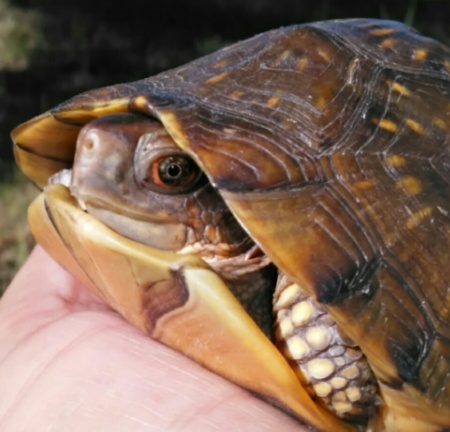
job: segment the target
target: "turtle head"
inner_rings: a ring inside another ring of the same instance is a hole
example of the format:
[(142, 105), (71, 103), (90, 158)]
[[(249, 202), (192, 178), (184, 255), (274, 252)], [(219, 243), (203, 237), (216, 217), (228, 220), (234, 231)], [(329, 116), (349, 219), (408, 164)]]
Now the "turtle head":
[(72, 169), (59, 172), (50, 178), (50, 183), (65, 183), (83, 209), (119, 233), (137, 242), (162, 250), (197, 254), (208, 259), (228, 258), (249, 249), (253, 243), (234, 218), (222, 199), (193, 160), (178, 147), (160, 122), (142, 115), (123, 113), (103, 117), (92, 121), (82, 128), (79, 135)]

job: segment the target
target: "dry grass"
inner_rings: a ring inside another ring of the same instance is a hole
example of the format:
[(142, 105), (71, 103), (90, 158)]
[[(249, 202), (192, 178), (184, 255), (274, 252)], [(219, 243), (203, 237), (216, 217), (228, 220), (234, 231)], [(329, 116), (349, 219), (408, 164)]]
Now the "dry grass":
[(38, 192), (36, 188), (25, 179), (21, 174), (17, 173), (12, 181), (5, 183), (0, 183), (0, 295), (2, 294), (15, 274), (27, 257), (33, 246), (34, 242), (27, 225), (27, 208), (32, 199), (36, 196)]

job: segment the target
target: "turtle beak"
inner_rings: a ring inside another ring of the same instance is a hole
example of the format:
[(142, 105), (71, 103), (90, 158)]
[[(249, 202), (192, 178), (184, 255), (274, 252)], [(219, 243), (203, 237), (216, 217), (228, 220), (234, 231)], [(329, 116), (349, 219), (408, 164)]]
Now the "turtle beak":
[(49, 177), (55, 173), (71, 166), (75, 149), (76, 138), (79, 132), (80, 128), (69, 124), (65, 124), (58, 121), (50, 113), (46, 113), (19, 126), (12, 131), (11, 136), (14, 143), (14, 154), (16, 162), (26, 176), (29, 178), (41, 189), (45, 186)]
[[(64, 169), (71, 167), (75, 152), (77, 137), (82, 127), (87, 123), (102, 116), (128, 111), (129, 97), (123, 97), (103, 102), (95, 102), (95, 94), (90, 98), (83, 94), (61, 105), (57, 109), (47, 112), (20, 125), (10, 133), (14, 144), (14, 153), (16, 162), (25, 175), (42, 190), (52, 175)], [(107, 92), (108, 88), (97, 90), (100, 95)]]
[(52, 184), (30, 205), (29, 218), (31, 229), (38, 242), (56, 259), (90, 289), (133, 324), (154, 339), (186, 355), (214, 372), (270, 401), (310, 423), (327, 430), (348, 430), (342, 424), (314, 404), (282, 356), (249, 316), (221, 279), (201, 258), (157, 250), (124, 238), (81, 209), (66, 187), (60, 184)]

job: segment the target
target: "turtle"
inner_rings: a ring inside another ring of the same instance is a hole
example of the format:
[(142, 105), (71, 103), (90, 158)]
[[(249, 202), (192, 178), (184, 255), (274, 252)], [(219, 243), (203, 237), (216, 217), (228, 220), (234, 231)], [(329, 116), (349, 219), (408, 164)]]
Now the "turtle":
[(291, 414), (315, 430), (445, 431), (450, 427), (450, 51), (447, 47), (399, 22), (371, 19), (343, 19), (293, 25), (268, 31), (156, 76), (85, 92), (18, 126), (12, 133), (16, 161), (25, 174), (43, 191), (28, 210), (33, 234), (51, 255), (129, 321), (152, 337)]

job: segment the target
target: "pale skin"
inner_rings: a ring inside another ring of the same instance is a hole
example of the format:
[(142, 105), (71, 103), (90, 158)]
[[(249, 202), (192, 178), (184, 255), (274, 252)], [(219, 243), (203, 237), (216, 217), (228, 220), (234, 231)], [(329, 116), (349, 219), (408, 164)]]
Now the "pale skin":
[(266, 431), (289, 432), (306, 430), (295, 420), (245, 391), (208, 371), (181, 355), (147, 337), (95, 297), (89, 291), (49, 257), (41, 248), (37, 247), (11, 284), (0, 302), (0, 431), (84, 431), (132, 432), (145, 431)]

